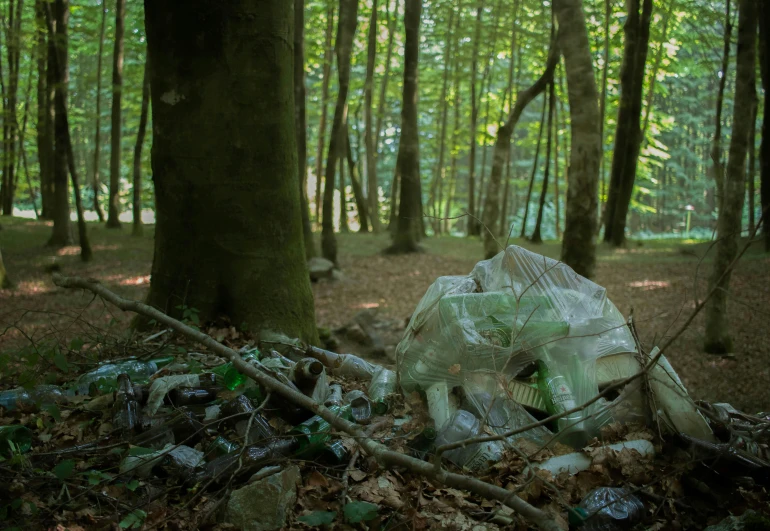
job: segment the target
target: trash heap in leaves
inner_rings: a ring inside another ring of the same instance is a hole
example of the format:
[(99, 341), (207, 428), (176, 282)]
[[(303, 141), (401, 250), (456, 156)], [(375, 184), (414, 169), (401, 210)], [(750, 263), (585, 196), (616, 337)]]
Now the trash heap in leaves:
[[(563, 528), (624, 529), (635, 525), (655, 529), (702, 529), (734, 514), (713, 530), (766, 525), (770, 414), (745, 415), (726, 404), (694, 403), (665, 357), (655, 349), (645, 353), (604, 289), (557, 262), (513, 246), (492, 259), (478, 263), (469, 276), (441, 277), (426, 291), (396, 350), (396, 368), (377, 365), (352, 354), (339, 354), (280, 337), (246, 344), (238, 333), (220, 339), (238, 349), (243, 359), (351, 421), (365, 425), (372, 437), (394, 449), (429, 461), (437, 448), (450, 445), (441, 455), (446, 466), (503, 487), (551, 514)], [(102, 363), (61, 386), (37, 385), (0, 392), (0, 471), (6, 480), (0, 487), (0, 525), (30, 528), (31, 522), (62, 529), (155, 528), (196, 529), (204, 525), (257, 530), (343, 525), (373, 528), (527, 528), (528, 524), (504, 505), (434, 483), (406, 470), (385, 470), (359, 450), (353, 438), (334, 432), (324, 419), (256, 385), (225, 360), (203, 352), (180, 355), (122, 359)], [(163, 335), (164, 346), (184, 344), (184, 338), (162, 333), (145, 339), (144, 344)], [(461, 444), (491, 434), (498, 439)]]

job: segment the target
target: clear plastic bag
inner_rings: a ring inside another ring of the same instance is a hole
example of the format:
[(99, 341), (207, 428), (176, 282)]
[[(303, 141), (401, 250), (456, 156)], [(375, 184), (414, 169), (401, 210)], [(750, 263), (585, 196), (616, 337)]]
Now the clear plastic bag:
[[(597, 394), (596, 361), (601, 356), (635, 351), (635, 344), (622, 315), (607, 297), (604, 288), (577, 274), (565, 264), (511, 245), (492, 259), (479, 262), (468, 276), (439, 277), (429, 288), (418, 306), (396, 351), (400, 386), (407, 393), (436, 389), (436, 384), (445, 384), (450, 392), (461, 390), (465, 401), (463, 409), (478, 417), (494, 432), (501, 433), (526, 425), (534, 420), (524, 407), (551, 413), (565, 411), (585, 402)], [(557, 430), (579, 432), (570, 442), (576, 446), (598, 433), (599, 427), (615, 418), (611, 410), (620, 411), (619, 404), (600, 401), (554, 425)], [(527, 379), (517, 378), (522, 370), (534, 364), (538, 366), (538, 376)], [(549, 431), (542, 428), (523, 434), (536, 439), (545, 439)], [(453, 413), (448, 411), (441, 418), (444, 423)]]
[(584, 522), (580, 529), (587, 531), (614, 531), (624, 529), (641, 520), (644, 515), (644, 506), (641, 500), (624, 488), (601, 487), (589, 492), (578, 506), (583, 510), (581, 516)]

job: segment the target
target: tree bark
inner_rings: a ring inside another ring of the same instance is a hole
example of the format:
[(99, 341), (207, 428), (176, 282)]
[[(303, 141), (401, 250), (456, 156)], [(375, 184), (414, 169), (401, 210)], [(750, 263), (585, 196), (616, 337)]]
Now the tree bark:
[(295, 112), (295, 128), (297, 145), (298, 167), (298, 184), (300, 192), (300, 204), (305, 254), (307, 260), (315, 256), (315, 252), (312, 229), (310, 219), (309, 202), (307, 192), (307, 129), (306, 106), (305, 67), (305, 19), (304, 15), (305, 5), (305, 0), (294, 0), (294, 70)]
[(345, 124), (345, 133), (346, 155), (350, 178), (359, 219), (360, 227), (358, 232), (365, 233), (369, 232), (369, 227), (366, 198), (364, 196), (356, 162), (354, 158), (350, 138), (350, 132), (348, 124)]
[(119, 220), (120, 210), (120, 181), (121, 159), (121, 136), (122, 132), (121, 113), (123, 65), (124, 59), (124, 29), (126, 0), (116, 0), (115, 29), (115, 35), (113, 59), (112, 88), (111, 137), (110, 178), (109, 195), (108, 218), (106, 228), (120, 228), (121, 224)]
[[(559, 112), (558, 105), (555, 104), (554, 113), (554, 194), (555, 216), (555, 233), (557, 240), (561, 238), (560, 215), (560, 199), (559, 176)], [(557, 104), (560, 99), (557, 95)]]
[(725, 169), (722, 160), (721, 134), (722, 126), (722, 112), (725, 88), (728, 74), (731, 42), (732, 35), (731, 10), (731, 0), (727, 0), (724, 25), (723, 52), (716, 106), (715, 130), (711, 148), (712, 170), (713, 176), (716, 184), (717, 210), (721, 210), (721, 201), (723, 197), (723, 186)]
[[(601, 147), (601, 184), (599, 200), (599, 215), (603, 217), (603, 201), (606, 201), (606, 157), (604, 156), (605, 140), (606, 107), (608, 84), (609, 58), (609, 50), (611, 37), (610, 28), (610, 22), (612, 14), (612, 0), (604, 0), (604, 35), (602, 77), (602, 87), (600, 103), (600, 123)], [(602, 222), (600, 218), (598, 226), (600, 227)]]
[(322, 184), (322, 174), (324, 173), (323, 162), (323, 154), (325, 147), (326, 124), (328, 111), (329, 87), (333, 57), (332, 41), (334, 24), (335, 4), (335, 0), (327, 0), (328, 4), (327, 15), (327, 21), (324, 46), (324, 60), (322, 84), (321, 109), (321, 115), (319, 124), (318, 139), (318, 143), (316, 155), (316, 162), (315, 219), (317, 224), (321, 224)]
[(560, 57), (557, 41), (552, 43), (544, 72), (538, 80), (531, 86), (518, 94), (517, 100), (506, 122), (499, 128), (495, 145), (489, 185), (484, 212), (484, 225), (489, 229), (484, 232), (484, 250), (486, 258), (490, 258), (500, 251), (494, 239), (498, 219), (499, 191), (503, 168), (507, 155), (510, 151), (511, 141), (515, 128), (521, 115), (527, 106), (540, 94), (544, 91), (549, 82), (553, 77), (553, 73)]
[(9, 289), (14, 285), (8, 276), (3, 260), (2, 256), (2, 252), (0, 252), (0, 289)]
[[(513, 24), (511, 30), (511, 42), (508, 78), (507, 96), (508, 100), (508, 109), (511, 110), (514, 95), (517, 91), (514, 81), (514, 62), (519, 56), (519, 46), (517, 42), (518, 13), (519, 7), (519, 1), (515, 0), (513, 10)], [(508, 211), (508, 205), (510, 193), (511, 168), (514, 157), (512, 145), (509, 145), (506, 157), (506, 172), (500, 219), (499, 237), (507, 237), (510, 231), (507, 221)], [(502, 111), (501, 113), (501, 123), (502, 121)]]
[(378, 233), (380, 229), (377, 170), (376, 165), (376, 140), (373, 135), (373, 117), (372, 113), (373, 97), (373, 78), (376, 60), (377, 37), (378, 23), (377, 12), (378, 4), (377, 0), (372, 0), (371, 13), (369, 24), (367, 51), (367, 64), (364, 88), (364, 116), (365, 126), (364, 137), (366, 152), (367, 199), (373, 233)]
[[(339, 232), (346, 234), (350, 232), (348, 221), (347, 208), (348, 202), (346, 192), (345, 165), (346, 155), (341, 151), (338, 161), (339, 175), (339, 184), (338, 189), (340, 201), (339, 216), (338, 222), (339, 224)], [(342, 146), (343, 151), (345, 148), (346, 138), (342, 138), (339, 145)], [(343, 134), (347, 134), (344, 131)]]
[[(61, 108), (57, 101), (62, 95), (60, 90), (55, 89), (50, 101), (54, 105), (53, 114), (53, 136), (54, 142), (53, 165), (54, 203), (52, 236), (48, 241), (48, 245), (54, 247), (64, 247), (72, 244), (72, 238), (70, 218), (69, 193), (66, 140), (67, 134), (67, 124), (64, 116), (60, 116), (57, 111)], [(53, 10), (53, 13), (46, 13), (51, 22), (48, 28), (49, 34), (48, 62), (49, 88), (59, 87), (68, 81), (68, 54), (67, 27), (69, 19), (69, 5), (68, 0), (55, 0), (54, 5), (47, 4), (46, 10)]]
[(535, 228), (531, 237), (530, 241), (534, 243), (542, 243), (542, 238), (541, 231), (546, 195), (547, 197), (551, 157), (552, 149), (553, 129), (555, 106), (555, 94), (553, 78), (549, 84), (548, 107), (546, 157), (544, 173)]
[(23, 0), (8, 0), (8, 16), (4, 23), (6, 34), (6, 44), (5, 48), (8, 68), (7, 82), (2, 99), (4, 112), (3, 117), (3, 155), (2, 182), (0, 182), (0, 197), (2, 204), (2, 212), (4, 216), (12, 216), (16, 184), (16, 149), (18, 138), (18, 128), (17, 113), (20, 57), (21, 47), (21, 26), (23, 10)]
[(197, 309), (202, 323), (225, 315), (233, 324), (256, 333), (269, 330), (314, 343), (318, 342), (309, 277), (303, 249), (294, 123), (293, 42), (293, 2), (274, 0), (257, 4), (247, 0), (192, 0), (184, 3), (144, 1), (150, 75), (153, 134), (152, 162), (157, 214), (154, 257), (148, 304), (179, 317), (185, 308)]
[(390, 77), (389, 76), (391, 65), (399, 4), (399, 0), (395, 0), (395, 5), (394, 12), (391, 16), (388, 9), (390, 1), (386, 1), (386, 12), (388, 31), (388, 39), (384, 71), (381, 83), (379, 96), (376, 125), (375, 128), (375, 150), (376, 159), (379, 155), (379, 148), (381, 139), (384, 117), (384, 112), (387, 95), (387, 90)]
[[(451, 143), (450, 174), (445, 206), (444, 209), (444, 233), (450, 233), (450, 225), (451, 209), (453, 197), (457, 184), (457, 172), (458, 152), (461, 123), (461, 86), (460, 55), (459, 51), (460, 47), (460, 43), (458, 39), (457, 46), (457, 50), (454, 69), (453, 94), (454, 94), (453, 105), (454, 116), (453, 119), (453, 129)], [(458, 8), (458, 25), (461, 11)]]
[(537, 172), (539, 161), (539, 157), (542, 138), (542, 134), (544, 129), (547, 103), (547, 97), (544, 96), (539, 125), (535, 154), (530, 178), (525, 201), (525, 208), (522, 221), (522, 225), (520, 233), (520, 238), (524, 238), (526, 233), (526, 228), (529, 210), (529, 205)]
[(471, 70), (470, 89), (471, 95), (470, 136), (468, 191), (468, 214), (467, 224), (468, 227), (467, 236), (476, 236), (480, 234), (480, 225), (477, 219), (475, 219), (475, 165), (477, 141), (477, 128), (480, 98), (477, 95), (477, 89), (476, 85), (478, 69), (478, 61), (479, 47), (481, 39), (482, 20), (482, 16), (484, 9), (484, 0), (478, 0), (476, 20), (471, 61)]
[(150, 59), (148, 54), (145, 61), (140, 119), (136, 142), (134, 150), (133, 167), (133, 216), (132, 235), (138, 237), (143, 236), (143, 225), (141, 217), (142, 205), (142, 153), (145, 136), (148, 117), (148, 111), (150, 94), (149, 63)]
[(751, 121), (749, 141), (748, 145), (749, 151), (748, 181), (749, 219), (749, 223), (748, 227), (749, 233), (753, 233), (755, 226), (755, 186), (756, 164), (756, 121), (758, 109), (758, 102), (755, 102), (752, 112), (752, 117)]
[(593, 276), (595, 264), (595, 246), (597, 191), (601, 151), (600, 114), (590, 46), (581, 0), (554, 0), (554, 9), (560, 29), (559, 40), (565, 63), (571, 122), (571, 144), (565, 225), (561, 256), (562, 260), (579, 274), (589, 278)]
[(770, 6), (765, 2), (759, 2), (760, 51), (759, 51), (762, 86), (764, 90), (762, 136), (759, 155), (760, 163), (760, 198), (762, 211), (766, 217), (762, 225), (765, 252), (770, 252), (770, 224), (767, 219), (770, 214)]
[(92, 182), (93, 200), (94, 209), (98, 217), (99, 222), (104, 222), (104, 214), (99, 201), (100, 186), (100, 160), (101, 134), (101, 98), (102, 76), (102, 64), (107, 11), (106, 0), (102, 0), (102, 12), (97, 63), (97, 85), (96, 94), (95, 129), (94, 152), (94, 165)]
[[(343, 134), (343, 127), (347, 119), (348, 109), (347, 99), (349, 87), (351, 55), (352, 43), (357, 23), (358, 0), (340, 0), (339, 20), (335, 47), (338, 67), (339, 87), (329, 144), (325, 178), (321, 245), (323, 257), (337, 264), (337, 245), (333, 227), (333, 205), (334, 179), (337, 161), (344, 156)], [(344, 205), (344, 196), (341, 196), (341, 206)]]
[(36, 133), (37, 141), (38, 159), (40, 174), (41, 218), (46, 219), (51, 219), (53, 215), (53, 177), (52, 173), (53, 151), (53, 138), (51, 131), (50, 101), (48, 87), (48, 75), (47, 70), (48, 52), (46, 14), (46, 0), (36, 0), (35, 6), (37, 49), (37, 70), (38, 74), (37, 93), (37, 129)]
[(619, 248), (625, 241), (626, 220), (632, 196), (641, 142), (641, 127), (642, 99), (645, 68), (649, 39), (649, 34), (652, 11), (652, 0), (627, 0), (628, 14), (624, 27), (625, 37), (623, 65), (621, 71), (621, 91), (613, 157), (606, 208), (604, 241)]
[(397, 226), (392, 245), (386, 249), (386, 253), (395, 254), (416, 252), (420, 250), (417, 244), (421, 227), (421, 199), (419, 161), (419, 141), (417, 116), (419, 39), (420, 21), (423, 0), (405, 0), (405, 9), (404, 22), (406, 36), (404, 50), (404, 72), (401, 137), (399, 146), (398, 165), (401, 182)]
[(727, 316), (727, 303), (731, 273), (729, 267), (735, 258), (742, 226), (741, 219), (744, 202), (746, 170), (745, 165), (753, 113), (756, 97), (755, 81), (757, 28), (757, 6), (755, 0), (739, 0), (738, 41), (736, 67), (736, 82), (732, 134), (723, 189), (724, 194), (718, 220), (716, 254), (710, 279), (710, 290), (717, 289), (707, 305), (704, 349), (707, 353), (722, 354), (732, 352), (732, 346)]
[(676, 0), (669, 0), (668, 8), (663, 15), (661, 40), (656, 55), (648, 83), (649, 88), (641, 135), (643, 144), (646, 138), (655, 98), (655, 91), (658, 72), (659, 72), (666, 49), (665, 45), (668, 41), (668, 36), (669, 22), (673, 11), (676, 6)]

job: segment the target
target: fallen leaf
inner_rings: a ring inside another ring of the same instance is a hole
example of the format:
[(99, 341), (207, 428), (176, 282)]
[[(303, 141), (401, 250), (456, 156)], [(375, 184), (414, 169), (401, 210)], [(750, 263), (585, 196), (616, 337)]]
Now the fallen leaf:
[(309, 486), (321, 486), (328, 487), (329, 483), (327, 479), (320, 473), (316, 470), (314, 470), (308, 474), (306, 484)]

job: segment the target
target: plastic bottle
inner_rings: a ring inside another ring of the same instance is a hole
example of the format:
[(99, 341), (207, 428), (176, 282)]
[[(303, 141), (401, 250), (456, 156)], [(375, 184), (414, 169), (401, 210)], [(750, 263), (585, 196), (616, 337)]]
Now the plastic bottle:
[(600, 487), (588, 493), (576, 509), (570, 511), (570, 523), (585, 531), (618, 531), (629, 528), (642, 519), (645, 511), (643, 502), (625, 488)]
[(321, 361), (335, 375), (350, 377), (366, 380), (371, 379), (379, 366), (373, 364), (359, 357), (352, 354), (339, 354), (326, 350), (315, 347), (308, 347), (307, 354)]
[[(96, 391), (103, 392), (108, 392), (117, 388), (117, 379), (120, 374), (127, 374), (134, 382), (141, 383), (146, 383), (150, 377), (158, 371), (159, 367), (156, 361), (142, 361), (134, 359), (115, 363), (106, 363), (89, 372), (82, 375), (76, 380), (76, 388), (80, 394), (92, 393)], [(166, 358), (161, 358), (162, 363)]]
[(312, 398), (318, 403), (322, 403), (327, 397), (329, 393), (329, 388), (324, 366), (322, 362), (314, 358), (303, 358), (294, 365), (291, 375), (292, 380), (302, 393)]
[(381, 366), (374, 375), (369, 385), (367, 394), (374, 405), (375, 412), (378, 414), (383, 414), (387, 412), (389, 406), (386, 400), (387, 396), (395, 392), (397, 387), (397, 376), (395, 372)]
[(351, 409), (351, 414), (354, 420), (358, 423), (366, 422), (372, 417), (372, 405), (368, 396), (363, 391), (355, 390), (347, 393), (344, 397), (344, 403), (350, 405)]
[(13, 443), (17, 450), (24, 453), (30, 450), (32, 441), (32, 433), (29, 429), (22, 425), (8, 425), (6, 426), (0, 426), (0, 452), (6, 455), (11, 455), (11, 445), (8, 443)]
[[(488, 463), (498, 461), (503, 456), (503, 444), (499, 441), (492, 441), (488, 442), (478, 443), (445, 452), (442, 455), (457, 465), (475, 472), (479, 472), (488, 468)], [(481, 432), (480, 421), (470, 412), (463, 410), (458, 410), (439, 433), (436, 438), (436, 447), (452, 443), (464, 441), (479, 436)]]
[(117, 384), (118, 388), (115, 395), (115, 402), (113, 406), (114, 412), (113, 423), (115, 427), (121, 429), (124, 433), (128, 433), (132, 432), (139, 427), (139, 405), (130, 378), (127, 374), (120, 374), (117, 378)]
[(65, 403), (73, 393), (62, 390), (59, 386), (51, 385), (39, 385), (33, 389), (27, 390), (21, 387), (3, 392), (0, 392), (0, 406), (9, 411), (16, 409), (30, 412), (38, 410), (38, 406), (43, 406), (53, 404)]

